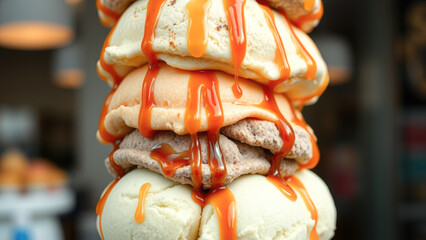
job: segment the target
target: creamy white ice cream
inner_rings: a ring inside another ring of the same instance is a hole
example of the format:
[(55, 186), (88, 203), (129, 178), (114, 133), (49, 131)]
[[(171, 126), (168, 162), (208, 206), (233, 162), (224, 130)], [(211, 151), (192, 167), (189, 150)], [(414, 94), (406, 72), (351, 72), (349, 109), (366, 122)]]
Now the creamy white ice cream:
[[(201, 208), (191, 199), (191, 188), (168, 179), (160, 175), (145, 169), (136, 169), (124, 176), (116, 185), (108, 196), (102, 215), (98, 219), (98, 231), (100, 231), (99, 222), (101, 218), (101, 227), (105, 240), (136, 239), (195, 239), (198, 234), (198, 228), (200, 220)], [(151, 186), (145, 199), (145, 218), (144, 222), (140, 224), (135, 221), (135, 214), (139, 199), (139, 193), (141, 186), (146, 183), (150, 183)]]
[[(176, 183), (148, 170), (136, 169), (124, 176), (112, 190), (106, 202), (101, 219), (102, 230), (105, 240), (134, 239), (219, 239), (218, 221), (215, 211), (211, 205), (206, 205), (203, 210), (191, 200), (191, 189), (187, 186)], [(239, 178), (227, 186), (234, 195), (236, 208), (237, 235), (239, 239), (285, 239), (304, 240), (309, 239), (309, 235), (314, 223), (308, 210), (300, 194), (294, 202), (287, 198), (263, 176), (257, 175), (247, 175)], [(319, 239), (329, 239), (334, 235), (336, 212), (333, 201), (327, 188), (321, 179), (309, 170), (305, 170), (295, 174), (305, 186), (318, 211), (318, 218), (317, 229)], [(148, 182), (152, 185), (146, 197), (145, 214), (145, 221), (139, 225), (134, 218), (138, 202), (139, 189), (143, 184)]]
[[(236, 201), (237, 215), (237, 233), (238, 239), (290, 239), (294, 240), (303, 239), (309, 239), (309, 235), (314, 223), (308, 210), (299, 192), (297, 200), (293, 202), (286, 197), (273, 185), (264, 176), (258, 175), (247, 175), (239, 178), (227, 186), (233, 193)], [(327, 187), (321, 179), (309, 170), (304, 170), (295, 174), (304, 185), (316, 207), (318, 214), (317, 232), (320, 240), (331, 239), (334, 235), (336, 220), (336, 211), (333, 200)], [(200, 239), (219, 239), (218, 230), (218, 225), (216, 213), (211, 205), (206, 205), (203, 210), (202, 222), (200, 228)]]

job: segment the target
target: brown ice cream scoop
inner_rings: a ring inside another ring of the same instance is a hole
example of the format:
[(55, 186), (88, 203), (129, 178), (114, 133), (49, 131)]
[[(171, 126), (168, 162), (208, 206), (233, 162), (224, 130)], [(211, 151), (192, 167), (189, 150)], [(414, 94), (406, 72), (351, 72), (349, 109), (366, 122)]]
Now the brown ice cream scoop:
[[(118, 150), (114, 153), (113, 158), (114, 162), (126, 170), (132, 169), (136, 167), (143, 168), (147, 168), (155, 172), (160, 173), (173, 180), (183, 184), (193, 184), (191, 177), (191, 167), (189, 164), (188, 149), (190, 148), (191, 138), (189, 135), (178, 135), (170, 131), (164, 131), (158, 132), (153, 138), (146, 138), (141, 135), (137, 129), (124, 138), (120, 145)], [(279, 136), (278, 130), (266, 121), (247, 119), (222, 129), (222, 133), (219, 138), (219, 144), (223, 159), (225, 163), (227, 174), (224, 181), (225, 184), (231, 183), (235, 179), (242, 175), (249, 174), (267, 174), (271, 166), (270, 162), (273, 155), (270, 150), (274, 151), (280, 148), (282, 141)], [(298, 162), (303, 163), (309, 160), (312, 155), (312, 148), (308, 134), (305, 130), (297, 126), (294, 129), (296, 137), (295, 143), (291, 151), (282, 162), (280, 168), (280, 172), (282, 176), (288, 176), (294, 174), (299, 167)], [(208, 145), (206, 133), (198, 133), (201, 146), (202, 172), (203, 188), (211, 188), (211, 172), (208, 160)], [(168, 157), (158, 157), (153, 149), (170, 148)], [(105, 161), (107, 168), (112, 175), (117, 176), (117, 174), (107, 158)], [(180, 157), (182, 161), (173, 163)]]

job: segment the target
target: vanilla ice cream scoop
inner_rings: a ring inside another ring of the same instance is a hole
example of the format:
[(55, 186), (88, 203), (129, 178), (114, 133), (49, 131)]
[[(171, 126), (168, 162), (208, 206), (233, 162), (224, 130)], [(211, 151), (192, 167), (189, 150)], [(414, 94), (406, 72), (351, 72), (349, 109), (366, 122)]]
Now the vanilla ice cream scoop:
[[(334, 234), (336, 219), (336, 209), (328, 189), (320, 178), (308, 170), (304, 170), (294, 175), (305, 187), (307, 194), (317, 210), (318, 220), (315, 221), (300, 192), (296, 189), (297, 198), (294, 202), (282, 194), (266, 177), (258, 175), (249, 175), (241, 177), (227, 186), (229, 195), (215, 195), (220, 199), (214, 199), (214, 193), (209, 193), (213, 201), (208, 201), (203, 209), (193, 201), (190, 188), (185, 185), (178, 184), (148, 170), (140, 169), (135, 169), (120, 179), (110, 192), (106, 200), (103, 211), (98, 218), (98, 230), (105, 240), (150, 239), (218, 239), (223, 229), (219, 226), (225, 218), (218, 217), (217, 212), (218, 207), (215, 203), (230, 201), (234, 214), (229, 215), (232, 219), (236, 227), (236, 235), (238, 239), (281, 239), (308, 240), (314, 226), (320, 240), (331, 239)], [(144, 212), (144, 221), (138, 224), (136, 214), (139, 210)], [(140, 188), (150, 184), (146, 194), (141, 197)], [(139, 207), (140, 201), (144, 201), (144, 208)]]
[[(314, 43), (305, 33), (290, 23), (285, 16), (264, 6), (253, 0), (246, 0), (243, 9), (244, 16), (235, 20), (236, 22), (229, 21), (223, 1), (206, 1), (204, 8), (190, 7), (193, 1), (187, 0), (174, 1), (166, 0), (161, 6), (158, 15), (150, 15), (150, 18), (158, 18), (155, 25), (146, 29), (155, 27), (152, 42), (152, 48), (157, 58), (174, 67), (187, 70), (205, 70), (210, 69), (219, 70), (235, 75), (254, 80), (264, 85), (271, 85), (276, 92), (293, 92), (289, 95), (296, 100), (310, 100), (320, 95), (328, 83), (327, 67)], [(99, 75), (113, 85), (117, 78), (122, 78), (134, 69), (148, 63), (148, 59), (143, 52), (141, 47), (145, 32), (148, 0), (141, 0), (135, 2), (126, 9), (111, 32), (105, 43), (98, 66)], [(204, 15), (194, 14), (204, 9)], [(237, 42), (235, 34), (240, 34)], [(202, 21), (197, 25), (191, 23)], [(235, 32), (238, 26), (239, 31)]]
[[(237, 239), (281, 239), (304, 240), (309, 239), (310, 234), (315, 223), (300, 193), (296, 191), (298, 196), (296, 201), (292, 201), (281, 193), (275, 186), (268, 181), (266, 177), (258, 175), (248, 175), (239, 178), (235, 181), (227, 186), (232, 193), (235, 199), (236, 212), (237, 234)], [(336, 211), (333, 200), (327, 187), (321, 179), (309, 170), (304, 170), (295, 174), (295, 175), (305, 187), (309, 196), (317, 209), (318, 219), (316, 226), (316, 232), (320, 240), (331, 239), (334, 235), (336, 220)], [(200, 231), (200, 235), (199, 239), (219, 239), (217, 214), (212, 205), (206, 205), (203, 210)]]
[[(157, 239), (167, 240), (176, 239), (196, 239), (201, 215), (201, 207), (194, 203), (191, 197), (191, 189), (188, 185), (183, 185), (167, 179), (162, 176), (145, 169), (137, 169), (130, 172), (117, 182), (108, 195), (102, 212), (98, 212), (98, 218), (97, 222), (99, 234), (106, 240)], [(140, 196), (141, 188), (146, 184), (151, 185), (147, 191), (146, 196)], [(144, 217), (143, 222), (140, 221), (138, 213), (143, 212)], [(143, 203), (144, 207), (137, 207)], [(107, 189), (104, 194), (108, 193)]]

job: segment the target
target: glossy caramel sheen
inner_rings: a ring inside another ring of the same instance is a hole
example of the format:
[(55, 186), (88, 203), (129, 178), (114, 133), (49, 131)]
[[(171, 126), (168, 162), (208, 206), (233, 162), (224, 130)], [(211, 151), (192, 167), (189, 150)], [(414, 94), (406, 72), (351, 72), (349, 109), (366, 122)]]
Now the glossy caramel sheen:
[(117, 178), (111, 183), (105, 192), (99, 200), (96, 207), (96, 213), (99, 218), (99, 227), (101, 238), (103, 240), (104, 240), (104, 238), (102, 228), (102, 215), (104, 207), (108, 197), (112, 190), (118, 182), (119, 180), (119, 178)]
[(170, 178), (174, 176), (177, 169), (178, 169), (189, 164), (189, 155), (188, 151), (181, 152), (179, 153), (174, 150), (170, 145), (166, 144), (158, 144), (152, 148), (150, 153), (150, 157), (156, 160), (159, 164), (165, 177)]
[(207, 41), (206, 37), (208, 34), (204, 25), (206, 20), (206, 14), (207, 10), (210, 0), (191, 0), (187, 3), (186, 7), (188, 14), (189, 21), (187, 41), (189, 51), (192, 56), (198, 58), (203, 56), (206, 50), (207, 46)]
[(204, 207), (207, 204), (211, 204), (215, 210), (217, 217), (219, 228), (219, 235), (221, 240), (237, 240), (237, 229), (236, 206), (235, 199), (233, 194), (227, 187), (223, 186), (224, 187), (215, 188), (206, 193), (200, 190), (192, 190), (192, 197), (195, 203), (197, 203), (200, 207)]
[(294, 188), (302, 197), (308, 209), (311, 214), (311, 218), (315, 221), (315, 223), (310, 233), (310, 240), (318, 240), (318, 235), (316, 229), (317, 224), (318, 220), (318, 214), (316, 208), (307, 191), (302, 182), (295, 176), (292, 176), (288, 178), (287, 179), (288, 184)]
[(231, 44), (231, 52), (233, 60), (235, 72), (235, 82), (232, 87), (233, 92), (235, 97), (240, 98), (243, 94), (241, 89), (238, 83), (238, 77), (240, 69), (246, 53), (246, 45), (247, 45), (245, 24), (244, 11), (245, 0), (223, 0), (224, 9), (226, 14), (229, 26), (229, 32)]
[(135, 216), (134, 217), (136, 222), (139, 224), (143, 223), (145, 218), (145, 200), (151, 185), (150, 183), (146, 183), (141, 186), (139, 195), (138, 204), (135, 212)]

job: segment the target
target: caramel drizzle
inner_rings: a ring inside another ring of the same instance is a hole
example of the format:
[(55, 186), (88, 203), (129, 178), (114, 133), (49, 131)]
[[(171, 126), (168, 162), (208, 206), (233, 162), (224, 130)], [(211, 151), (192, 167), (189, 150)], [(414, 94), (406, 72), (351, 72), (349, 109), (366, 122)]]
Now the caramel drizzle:
[[(108, 112), (111, 101), (118, 87), (122, 80), (122, 77), (119, 76), (113, 66), (107, 63), (106, 62), (104, 56), (106, 47), (108, 47), (110, 43), (110, 39), (115, 29), (115, 25), (111, 30), (104, 42), (101, 52), (99, 60), (101, 66), (103, 70), (110, 74), (114, 81), (114, 84), (110, 92), (107, 96), (104, 102), (101, 112), (98, 125), (98, 129), (100, 137), (105, 141), (113, 145), (113, 149), (109, 155), (109, 162), (117, 174), (117, 178), (109, 186), (104, 194), (99, 200), (96, 207), (96, 213), (99, 217), (99, 226), (101, 238), (102, 240), (104, 239), (102, 227), (102, 213), (106, 202), (110, 193), (115, 186), (121, 178), (125, 173), (124, 169), (114, 162), (113, 156), (115, 152), (119, 147), (120, 142), (123, 137), (113, 135), (108, 132), (105, 127), (105, 118)], [(98, 0), (97, 5), (98, 9), (105, 13), (107, 13), (99, 0)], [(100, 69), (97, 67), (97, 71), (100, 78), (106, 81), (107, 77), (101, 73)], [(119, 14), (116, 19), (119, 19)]]
[(292, 22), (296, 27), (301, 28), (305, 23), (315, 21), (321, 19), (323, 15), (323, 11), (324, 11), (322, 2), (321, 0), (319, 9), (315, 12), (311, 12), (305, 15), (303, 15), (293, 20), (292, 21)]
[(109, 106), (111, 102), (111, 100), (114, 94), (117, 89), (117, 85), (116, 83), (111, 91), (107, 96), (105, 100), (101, 111), (101, 115), (99, 121), (98, 129), (100, 137), (105, 141), (109, 143), (113, 144), (114, 147), (112, 152), (109, 155), (109, 162), (110, 164), (114, 169), (117, 174), (118, 178), (121, 178), (125, 173), (122, 167), (116, 164), (114, 160), (113, 161), (113, 156), (115, 152), (119, 147), (120, 142), (122, 138), (121, 136), (116, 136), (111, 134), (106, 130), (105, 125), (105, 118), (108, 112)]
[(298, 103), (300, 107), (300, 109), (303, 108), (304, 104), (314, 98), (319, 96), (324, 92), (328, 85), (329, 81), (329, 76), (327, 71), (323, 79), (322, 84), (320, 87), (315, 90), (316, 91), (308, 96), (307, 96), (300, 98), (293, 99), (293, 101)]
[(197, 203), (200, 207), (204, 207), (207, 204), (211, 204), (215, 210), (217, 217), (219, 228), (219, 235), (221, 240), (232, 240), (237, 239), (237, 230), (236, 209), (235, 198), (233, 194), (227, 187), (223, 186), (218, 188), (212, 189), (207, 193), (205, 193), (200, 190), (192, 189), (192, 197), (193, 201)]
[(112, 98), (114, 94), (117, 89), (117, 85), (114, 85), (114, 86), (111, 91), (107, 96), (102, 107), (98, 125), (98, 130), (101, 138), (105, 141), (109, 143), (113, 143), (120, 139), (121, 137), (113, 135), (108, 132), (105, 127), (105, 118), (109, 110), (109, 108)]
[[(116, 25), (112, 28), (104, 42), (101, 52), (99, 60), (101, 66), (103, 70), (110, 74), (114, 81), (114, 85), (119, 85), (121, 82), (123, 78), (120, 76), (118, 74), (113, 66), (109, 64), (105, 61), (105, 50), (110, 44), (110, 39), (113, 34), (115, 30)], [(101, 72), (98, 66), (97, 68), (97, 72), (100, 78), (106, 81), (107, 81), (107, 77), (101, 73)]]
[(305, 76), (308, 80), (312, 80), (315, 76), (317, 71), (317, 66), (315, 61), (308, 51), (306, 49), (297, 36), (294, 31), (293, 27), (289, 22), (286, 16), (282, 12), (282, 16), (284, 19), (284, 21), (287, 25), (290, 30), (292, 40), (296, 47), (298, 55), (303, 59), (307, 66), (307, 70), (305, 74)]
[(315, 0), (304, 0), (303, 6), (306, 12), (307, 11), (309, 12), (312, 11), (315, 5)]
[(266, 20), (269, 27), (274, 36), (275, 42), (277, 47), (276, 49), (274, 61), (276, 65), (279, 69), (280, 75), (279, 79), (274, 81), (269, 82), (268, 86), (272, 89), (279, 84), (287, 79), (290, 75), (290, 67), (287, 58), (285, 48), (284, 48), (282, 40), (275, 23), (275, 18), (273, 13), (271, 9), (270, 8), (263, 5), (259, 5), (263, 9)]
[(318, 240), (318, 235), (316, 229), (317, 224), (318, 220), (318, 214), (316, 208), (307, 191), (302, 182), (295, 176), (290, 176), (292, 177), (287, 178), (287, 182), (297, 191), (298, 191), (304, 201), (306, 206), (311, 214), (311, 218), (313, 219), (315, 223), (310, 233), (310, 240)]
[(192, 178), (195, 188), (200, 188), (202, 184), (202, 169), (201, 146), (197, 134), (201, 125), (201, 111), (203, 105), (206, 113), (208, 128), (207, 132), (208, 148), (208, 161), (211, 172), (212, 187), (217, 187), (222, 186), (226, 175), (226, 166), (223, 160), (219, 145), (219, 131), (222, 126), (224, 121), (222, 104), (220, 99), (218, 81), (214, 73), (210, 71), (195, 71), (191, 73), (188, 84), (187, 103), (185, 115), (184, 119), (186, 128), (191, 137), (190, 155), (190, 163), (192, 171)]
[(280, 169), (281, 163), (284, 158), (290, 151), (294, 144), (295, 138), (294, 132), (291, 126), (286, 119), (282, 114), (276, 102), (273, 91), (265, 85), (264, 90), (264, 100), (259, 106), (275, 114), (276, 118), (277, 118), (274, 122), (276, 126), (279, 131), (283, 144), (281, 149), (273, 155), (271, 162), (271, 167), (267, 179), (281, 192), (288, 198), (293, 201), (297, 200), (297, 196), (295, 193), (288, 185), (281, 174)]
[(246, 53), (246, 33), (244, 16), (244, 12), (245, 0), (223, 0), (223, 4), (229, 25), (229, 31), (231, 46), (231, 52), (233, 60), (234, 66), (234, 73), (235, 81), (232, 87), (232, 90), (236, 98), (240, 98), (242, 95), (242, 91), (238, 83), (238, 77), (240, 69)]
[[(142, 89), (141, 106), (139, 121), (138, 125), (142, 135), (149, 136), (154, 134), (150, 124), (151, 110), (154, 105), (153, 88), (153, 84), (159, 71), (157, 58), (152, 48), (152, 43), (154, 36), (154, 31), (157, 24), (159, 10), (160, 10), (165, 0), (160, 0), (156, 1), (148, 1), (147, 17), (145, 25), (145, 31), (143, 40), (141, 44), (141, 49), (147, 57), (150, 65), (147, 73), (145, 77)], [(119, 180), (125, 173), (123, 169), (113, 161), (113, 153), (118, 149), (119, 142), (121, 137), (111, 135), (106, 130), (104, 124), (105, 117), (108, 112), (109, 105), (114, 94), (122, 80), (122, 79), (111, 65), (107, 64), (104, 58), (105, 49), (109, 44), (110, 38), (114, 31), (116, 24), (109, 34), (104, 43), (100, 58), (100, 63), (103, 69), (109, 73), (114, 78), (114, 85), (112, 90), (108, 95), (103, 106), (99, 123), (99, 132), (102, 138), (106, 141), (114, 144), (114, 150), (110, 153), (109, 158), (110, 164), (117, 171), (118, 178), (113, 182), (99, 201), (97, 207), (97, 214), (101, 216), (104, 205), (112, 189)], [(101, 224), (101, 218), (99, 220), (100, 226), (101, 238), (104, 239)], [(100, 73), (98, 68), (98, 73), (103, 80), (107, 77)]]
[(186, 6), (187, 12), (188, 10), (189, 26), (187, 36), (188, 40), (187, 41), (189, 51), (192, 56), (198, 58), (203, 56), (206, 50), (207, 46), (207, 40), (206, 38), (208, 34), (205, 28), (206, 14), (210, 1), (211, 0), (190, 0)]
[(290, 103), (292, 116), (292, 121), (297, 125), (301, 127), (307, 131), (309, 133), (310, 141), (312, 148), (312, 156), (310, 160), (307, 163), (303, 164), (299, 164), (300, 169), (304, 168), (311, 169), (315, 167), (318, 164), (320, 157), (319, 149), (316, 140), (316, 138), (312, 130), (306, 122), (300, 112), (301, 110), (302, 109), (298, 110), (294, 108), (294, 104), (292, 102), (288, 97), (288, 96), (284, 95)]
[(96, 213), (98, 217), (99, 215), (99, 227), (100, 231), (101, 239), (104, 240), (104, 238), (102, 228), (102, 222), (101, 224), (103, 210), (108, 197), (112, 190), (118, 182), (119, 180), (119, 178), (117, 178), (109, 185), (107, 189), (103, 195), (99, 200), (96, 207)]
[(146, 183), (142, 185), (140, 189), (139, 196), (138, 204), (136, 209), (134, 218), (137, 223), (140, 224), (144, 222), (145, 216), (145, 200), (151, 185), (150, 183)]
[(170, 145), (166, 144), (158, 144), (151, 149), (150, 156), (151, 158), (156, 160), (159, 164), (165, 177), (170, 178), (174, 176), (177, 169), (188, 165), (189, 159), (189, 155), (188, 151), (181, 152), (179, 153), (174, 150)]
[[(97, 0), (96, 2), (96, 6), (97, 10), (98, 10), (108, 17), (114, 19), (112, 20), (116, 21), (120, 18), (121, 14), (115, 12), (109, 9), (109, 8), (102, 4), (101, 0)], [(101, 22), (104, 26), (108, 26), (110, 24), (108, 24), (104, 21), (101, 18)]]
[(159, 71), (158, 60), (156, 54), (153, 49), (153, 43), (155, 36), (155, 31), (158, 21), (160, 11), (162, 7), (166, 0), (152, 0), (148, 2), (146, 13), (146, 19), (145, 23), (144, 36), (141, 45), (141, 49), (144, 54), (147, 58), (149, 63), (149, 66), (143, 82), (141, 97), (141, 105), (139, 113), (138, 128), (142, 136), (146, 137), (150, 137), (154, 136), (155, 132), (152, 128), (151, 123), (151, 118), (152, 110), (155, 106), (154, 91), (154, 87)]
[[(226, 175), (226, 166), (222, 156), (219, 144), (219, 131), (224, 122), (223, 111), (219, 93), (219, 83), (213, 71), (195, 71), (191, 73), (188, 84), (187, 103), (185, 115), (185, 125), (191, 137), (191, 146), (189, 150), (190, 162), (192, 173), (192, 179), (194, 187), (192, 194), (193, 200), (202, 207), (206, 204), (211, 204), (214, 208), (218, 219), (220, 239), (237, 239), (236, 230), (236, 218), (235, 199), (231, 191), (223, 186)], [(200, 129), (201, 123), (201, 112), (203, 106), (206, 113), (208, 128), (207, 132), (208, 152), (208, 161), (211, 172), (211, 178), (212, 186), (210, 192), (206, 194), (201, 190), (202, 184), (202, 177), (201, 146), (197, 134)]]

